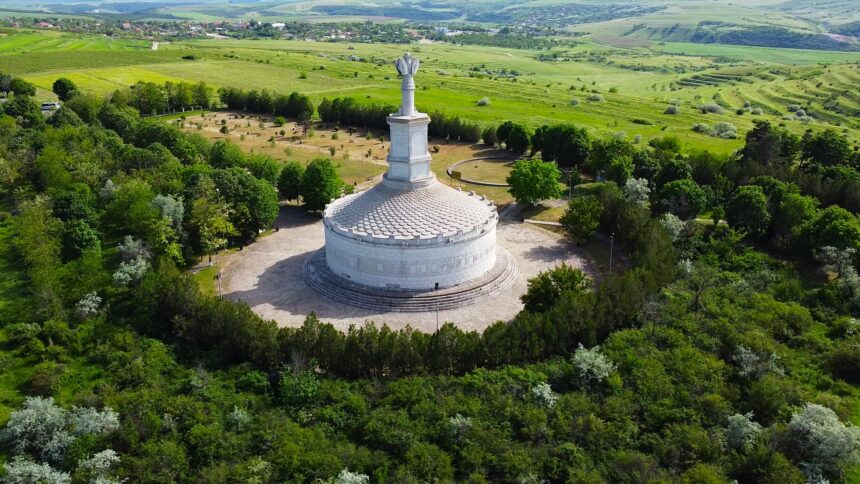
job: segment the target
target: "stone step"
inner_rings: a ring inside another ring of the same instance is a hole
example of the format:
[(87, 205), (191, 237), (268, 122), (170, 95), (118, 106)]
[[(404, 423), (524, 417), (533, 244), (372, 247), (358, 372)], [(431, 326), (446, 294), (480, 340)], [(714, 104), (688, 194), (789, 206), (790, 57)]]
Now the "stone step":
[(319, 293), (336, 302), (366, 309), (390, 312), (425, 312), (454, 309), (470, 305), (497, 294), (512, 285), (520, 277), (514, 258), (505, 250), (498, 247), (497, 262), (493, 269), (486, 275), (458, 286), (427, 292), (395, 290), (387, 290), (360, 285), (337, 276), (331, 272), (325, 262), (324, 249), (319, 250), (305, 261), (302, 273), (304, 280)]

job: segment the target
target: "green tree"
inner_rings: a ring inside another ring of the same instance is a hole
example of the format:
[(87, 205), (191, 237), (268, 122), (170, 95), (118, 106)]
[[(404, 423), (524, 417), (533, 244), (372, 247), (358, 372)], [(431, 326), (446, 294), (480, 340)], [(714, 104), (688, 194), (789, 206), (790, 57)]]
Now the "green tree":
[(481, 137), (485, 145), (490, 147), (494, 147), (498, 143), (497, 132), (496, 127), (489, 126), (482, 131)]
[(77, 114), (70, 109), (63, 106), (57, 110), (48, 118), (47, 123), (48, 124), (55, 127), (72, 126), (80, 126), (84, 123)]
[(669, 135), (659, 138), (655, 138), (647, 142), (649, 146), (654, 149), (654, 156), (659, 160), (664, 163), (670, 160), (678, 158), (681, 152), (681, 144), (679, 138), (676, 136)]
[(578, 244), (582, 242), (588, 242), (598, 229), (603, 212), (603, 207), (598, 198), (592, 195), (586, 195), (571, 199), (566, 210), (560, 220), (561, 223), (567, 232)]
[(799, 142), (797, 136), (783, 129), (774, 128), (768, 121), (755, 120), (753, 129), (746, 134), (745, 144), (740, 153), (743, 161), (769, 165), (784, 161), (789, 161), (795, 156)]
[(66, 101), (64, 107), (72, 110), (85, 122), (90, 123), (97, 119), (98, 114), (101, 110), (104, 103), (103, 99), (97, 96), (89, 94), (78, 94)]
[(0, 73), (0, 92), (2, 92), (5, 98), (11, 90), (11, 84), (13, 77), (8, 74)]
[(511, 130), (514, 125), (513, 121), (505, 121), (496, 128), (496, 138), (500, 144), (508, 142)]
[(319, 158), (310, 162), (307, 166), (302, 176), (301, 189), (301, 196), (306, 209), (313, 212), (318, 212), (323, 210), (328, 203), (340, 196), (343, 190), (343, 184), (330, 160), (326, 158)]
[(139, 82), (133, 86), (134, 95), (133, 100), (134, 105), (141, 114), (150, 115), (166, 112), (168, 103), (167, 92), (164, 87), (152, 82)]
[(613, 158), (605, 168), (606, 180), (614, 182), (619, 186), (625, 186), (627, 181), (633, 173), (633, 162), (631, 157), (626, 155)]
[(570, 124), (562, 124), (549, 127), (544, 131), (540, 150), (543, 161), (557, 161), (561, 166), (574, 167), (583, 165), (589, 157), (591, 142), (587, 129)]
[(738, 188), (726, 205), (726, 218), (729, 224), (746, 231), (751, 235), (755, 236), (763, 234), (767, 230), (771, 218), (768, 208), (768, 198), (760, 186), (748, 185)]
[(211, 97), (212, 99), (212, 89), (206, 83), (201, 81), (201, 82), (195, 84), (192, 89), (192, 101), (194, 105), (203, 109), (209, 109), (212, 104)]
[[(535, 130), (531, 135), (530, 141), (530, 145), (531, 149), (530, 156), (534, 156), (536, 152), (543, 151), (545, 144), (545, 137), (546, 133), (549, 129), (549, 125), (543, 125), (535, 129)], [(544, 161), (552, 161), (554, 160), (548, 159), (544, 159)]]
[(227, 168), (244, 166), (246, 163), (245, 156), (240, 147), (228, 140), (218, 140), (212, 145), (209, 157), (210, 163), (213, 167), (220, 168)]
[(511, 127), (506, 144), (507, 149), (517, 154), (522, 154), (529, 150), (530, 135), (524, 126), (516, 124)]
[(642, 178), (650, 181), (650, 180), (654, 179), (660, 168), (660, 164), (658, 159), (650, 154), (647, 149), (641, 149), (634, 152), (633, 157), (634, 170), (633, 175), (636, 178)]
[(281, 197), (287, 200), (298, 200), (301, 192), (302, 180), (305, 169), (303, 165), (296, 161), (288, 161), (282, 168), (278, 177), (277, 186), (280, 193)]
[(68, 221), (63, 224), (63, 253), (66, 260), (76, 259), (89, 250), (100, 251), (100, 234), (84, 220), (76, 219)]
[(805, 196), (795, 193), (787, 193), (782, 198), (773, 221), (773, 234), (775, 238), (774, 242), (779, 246), (785, 248), (799, 235), (802, 228), (813, 220), (818, 217), (818, 209), (819, 201), (813, 197)]
[(700, 211), (704, 209), (707, 203), (707, 195), (701, 187), (692, 180), (687, 179), (673, 181), (666, 184), (659, 190), (659, 203), (662, 210), (671, 212), (683, 219), (690, 219), (696, 216)]
[[(591, 149), (588, 160), (588, 164), (594, 172), (603, 171), (608, 171), (611, 163), (617, 159), (626, 159), (630, 163), (632, 171), (632, 157), (635, 151), (633, 144), (618, 137), (612, 137), (604, 140), (597, 140), (592, 143)], [(619, 185), (623, 185), (622, 181)]]
[(8, 100), (3, 106), (3, 110), (5, 114), (13, 118), (17, 118), (22, 126), (26, 128), (39, 128), (45, 125), (44, 117), (41, 112), (40, 106), (30, 97), (21, 95), (17, 95)]
[(17, 219), (17, 236), (15, 240), (17, 246), (28, 269), (28, 273), (34, 293), (39, 304), (39, 308), (50, 316), (60, 313), (61, 308), (59, 278), (61, 245), (59, 239), (61, 226), (60, 221), (52, 216), (49, 199), (42, 194), (33, 199), (22, 203), (20, 207), (21, 214)]
[(837, 249), (860, 248), (860, 223), (854, 214), (836, 205), (832, 205), (818, 212), (818, 216), (806, 224), (801, 230), (803, 235), (810, 249), (817, 249), (827, 246), (837, 247)]
[(212, 178), (220, 194), (227, 202), (230, 207), (230, 220), (244, 242), (253, 240), (258, 236), (260, 231), (271, 228), (279, 210), (277, 193), (275, 189), (269, 182), (258, 179), (242, 168), (235, 167), (226, 169), (212, 171)]
[(151, 204), (155, 194), (148, 182), (133, 177), (118, 187), (112, 197), (105, 210), (104, 219), (116, 235), (124, 235), (129, 234), (141, 238), (147, 238), (150, 229), (160, 215), (159, 211)]
[(66, 102), (78, 93), (77, 87), (74, 82), (67, 78), (62, 77), (55, 80), (52, 86), (52, 91), (56, 94), (60, 101)]
[(267, 181), (274, 186), (276, 186), (280, 169), (280, 164), (271, 157), (264, 154), (252, 154), (246, 158), (246, 166), (251, 173), (257, 178)]
[(281, 402), (286, 405), (293, 408), (298, 408), (311, 405), (315, 401), (320, 386), (320, 382), (318, 378), (312, 370), (290, 370), (281, 373), (278, 388), (278, 396)]
[(409, 476), (415, 479), (419, 482), (449, 482), (453, 480), (454, 472), (449, 454), (438, 447), (432, 444), (421, 442), (417, 442), (410, 447), (405, 456), (406, 460), (406, 469)]
[(658, 189), (667, 183), (678, 180), (688, 179), (692, 178), (692, 168), (688, 162), (679, 158), (674, 158), (665, 162), (664, 162), (654, 180), (655, 184)]
[(198, 179), (193, 189), (191, 203), (187, 223), (193, 241), (200, 252), (209, 255), (226, 246), (229, 237), (236, 235), (236, 231), (229, 218), (229, 207), (218, 192), (212, 179), (207, 176), (203, 176)]
[(112, 130), (118, 134), (121, 138), (127, 142), (131, 142), (134, 138), (139, 120), (139, 115), (133, 108), (127, 107), (119, 107), (109, 103), (104, 104), (97, 115), (98, 119), (105, 128)]
[(825, 166), (841, 165), (848, 164), (851, 158), (852, 154), (851, 146), (846, 137), (835, 130), (836, 129), (829, 128), (814, 134), (808, 132), (803, 138), (801, 144), (801, 156), (804, 161), (808, 163), (813, 163)]
[(36, 87), (32, 84), (20, 78), (13, 78), (9, 85), (9, 90), (17, 96), (25, 96), (30, 97), (35, 96), (36, 92)]
[(534, 312), (544, 312), (556, 303), (562, 293), (571, 291), (577, 293), (582, 293), (589, 289), (591, 282), (582, 270), (563, 264), (547, 271), (542, 271), (536, 276), (528, 280), (528, 287), (526, 293), (520, 296), (526, 310)]
[(506, 180), (510, 186), (509, 191), (517, 202), (528, 205), (533, 205), (540, 200), (553, 199), (562, 196), (559, 184), (561, 173), (553, 162), (544, 162), (537, 159), (517, 160)]

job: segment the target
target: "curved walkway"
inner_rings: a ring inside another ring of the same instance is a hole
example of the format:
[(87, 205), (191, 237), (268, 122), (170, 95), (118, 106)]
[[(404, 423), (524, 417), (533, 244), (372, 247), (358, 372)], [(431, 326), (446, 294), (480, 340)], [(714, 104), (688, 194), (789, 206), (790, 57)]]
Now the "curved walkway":
[[(468, 159), (459, 161), (449, 166), (446, 170), (447, 175), (453, 179), (452, 173), (454, 168), (462, 164), (475, 161), (494, 160), (516, 161), (517, 157), (493, 156), (491, 157), (481, 157)], [(482, 186), (508, 188), (510, 185), (502, 183), (497, 183), (474, 180), (461, 177), (460, 181), (475, 185)]]

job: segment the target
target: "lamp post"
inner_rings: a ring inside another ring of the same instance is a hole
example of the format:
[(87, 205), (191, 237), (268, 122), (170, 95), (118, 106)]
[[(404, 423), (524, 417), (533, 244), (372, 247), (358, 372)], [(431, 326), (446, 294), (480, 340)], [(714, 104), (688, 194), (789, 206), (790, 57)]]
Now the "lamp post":
[(612, 270), (612, 263), (614, 248), (614, 233), (613, 231), (610, 235), (610, 246), (609, 267), (609, 271), (611, 274)]
[(569, 191), (568, 199), (570, 202), (572, 195), (572, 190), (573, 184), (572, 186), (573, 176), (573, 168), (572, 168), (569, 173), (569, 181), (568, 179)]

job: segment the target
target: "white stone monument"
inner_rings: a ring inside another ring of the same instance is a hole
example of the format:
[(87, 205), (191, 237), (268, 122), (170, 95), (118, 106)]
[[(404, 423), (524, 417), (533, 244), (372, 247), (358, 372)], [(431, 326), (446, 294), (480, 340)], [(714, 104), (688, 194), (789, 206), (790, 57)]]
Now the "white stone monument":
[[(395, 65), (403, 78), (401, 109), (387, 118), (390, 129), (389, 167), (381, 183), (368, 190), (343, 197), (330, 203), (324, 211), (325, 243), (324, 255), (325, 267), (321, 267), (318, 256), (316, 269), (312, 260), (306, 267), (305, 280), (321, 292), (348, 303), (362, 305), (359, 294), (338, 298), (340, 290), (363, 292), (364, 288), (376, 298), (407, 292), (411, 294), (441, 292), (451, 295), (461, 285), (477, 295), (492, 293), (486, 285), (507, 283), (515, 269), (511, 257), (501, 250), (497, 259), (496, 236), (497, 213), (495, 205), (485, 197), (456, 190), (438, 182), (430, 168), (431, 158), (428, 149), (427, 129), (430, 121), (428, 114), (417, 112), (414, 105), (415, 77), (419, 66), (417, 59), (406, 53)], [(459, 297), (456, 304), (463, 305), (470, 297)], [(495, 279), (504, 274), (504, 282)]]

